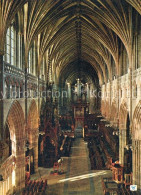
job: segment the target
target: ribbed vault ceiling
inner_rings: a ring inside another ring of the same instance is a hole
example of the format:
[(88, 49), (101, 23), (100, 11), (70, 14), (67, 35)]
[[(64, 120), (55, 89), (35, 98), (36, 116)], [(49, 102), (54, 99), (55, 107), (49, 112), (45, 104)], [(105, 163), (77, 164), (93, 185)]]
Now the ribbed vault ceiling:
[[(28, 1), (18, 0), (13, 1), (9, 0), (1, 0), (0, 9), (1, 18), (0, 23), (0, 35), (3, 36), (9, 24), (17, 12), (18, 16), (18, 24), (20, 31), (24, 34), (25, 54), (25, 66), (27, 66), (28, 52), (34, 40), (38, 40), (38, 69), (40, 70), (42, 59), (42, 57), (48, 55), (52, 63), (53, 60), (53, 70), (56, 71), (57, 78), (64, 77), (73, 78), (73, 74), (76, 75), (75, 70), (79, 63), (83, 66), (87, 66), (86, 70), (93, 68), (93, 71), (87, 71), (93, 80), (92, 74), (99, 78), (100, 83), (107, 82), (108, 79), (112, 79), (113, 74), (111, 70), (115, 69), (115, 74), (119, 76), (119, 48), (121, 44), (126, 48), (129, 61), (129, 66), (131, 66), (132, 62), (131, 56), (132, 52), (133, 35), (132, 20), (136, 18), (137, 15), (141, 14), (141, 4), (140, 0), (26, 0)], [(5, 47), (1, 45), (0, 51)], [(21, 9), (25, 2), (24, 9)], [(110, 63), (112, 59), (114, 63)]]

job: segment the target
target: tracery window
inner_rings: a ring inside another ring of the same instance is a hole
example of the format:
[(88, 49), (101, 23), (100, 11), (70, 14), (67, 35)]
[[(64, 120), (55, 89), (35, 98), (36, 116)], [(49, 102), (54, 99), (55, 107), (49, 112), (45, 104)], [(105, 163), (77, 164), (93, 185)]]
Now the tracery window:
[(32, 48), (31, 48), (28, 55), (28, 73), (29, 73), (33, 72), (31, 71), (32, 61)]
[(19, 33), (17, 39), (18, 37), (18, 67), (22, 69), (22, 37)]
[(5, 55), (4, 60), (8, 63), (12, 65), (16, 65), (16, 32), (13, 26), (11, 26), (7, 29), (6, 38), (5, 53)]

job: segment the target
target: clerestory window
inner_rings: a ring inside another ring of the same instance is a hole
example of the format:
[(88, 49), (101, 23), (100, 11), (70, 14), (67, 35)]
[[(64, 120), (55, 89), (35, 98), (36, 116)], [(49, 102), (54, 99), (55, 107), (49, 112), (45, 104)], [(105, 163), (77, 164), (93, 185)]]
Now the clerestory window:
[(6, 38), (5, 53), (5, 55), (4, 60), (8, 63), (12, 65), (16, 65), (16, 32), (13, 26), (11, 26), (7, 29)]

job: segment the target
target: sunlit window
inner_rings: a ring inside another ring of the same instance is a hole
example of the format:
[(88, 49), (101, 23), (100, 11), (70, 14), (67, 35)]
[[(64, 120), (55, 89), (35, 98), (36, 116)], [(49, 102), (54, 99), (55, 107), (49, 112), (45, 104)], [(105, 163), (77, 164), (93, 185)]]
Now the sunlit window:
[(8, 28), (6, 36), (6, 60), (9, 64), (10, 62), (10, 28)]
[(5, 55), (4, 60), (8, 63), (12, 65), (16, 65), (16, 31), (15, 31), (13, 26), (12, 26), (7, 29), (6, 38), (5, 53)]
[(13, 26), (11, 28), (11, 65), (14, 65), (15, 59), (14, 60), (15, 56), (15, 34)]
[(22, 54), (21, 56), (22, 52), (22, 38), (20, 34), (18, 36), (18, 67), (21, 68), (22, 68)]
[(29, 52), (28, 59), (28, 73), (32, 73), (32, 47)]

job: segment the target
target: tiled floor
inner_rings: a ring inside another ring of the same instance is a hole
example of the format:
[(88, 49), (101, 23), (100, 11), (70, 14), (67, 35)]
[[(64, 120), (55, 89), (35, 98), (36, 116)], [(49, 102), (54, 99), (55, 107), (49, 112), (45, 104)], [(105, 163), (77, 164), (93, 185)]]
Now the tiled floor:
[[(89, 152), (88, 154), (87, 143), (81, 138), (77, 138), (73, 143), (73, 144), (70, 157), (64, 157), (63, 160), (63, 168), (65, 173), (61, 175), (51, 175), (50, 172), (52, 170), (46, 169), (40, 169), (40, 174), (43, 179), (46, 178), (48, 179), (48, 186), (49, 184), (46, 194), (49, 195), (102, 195), (104, 194), (102, 189), (101, 180), (101, 176), (111, 176), (111, 171), (103, 170), (95, 170), (95, 171), (90, 169)], [(36, 174), (36, 178), (39, 177), (39, 173), (37, 176)]]

